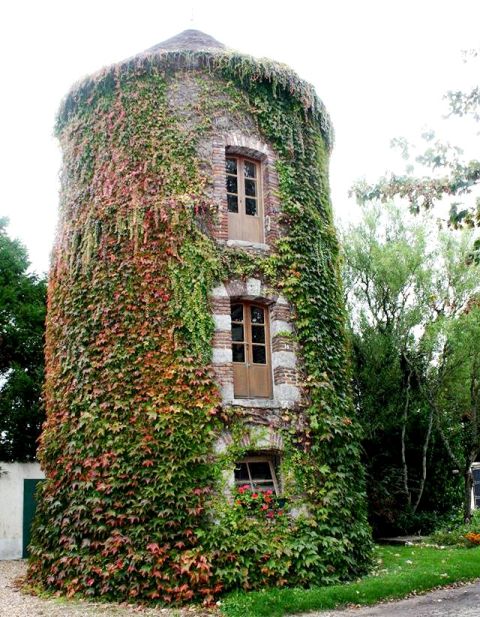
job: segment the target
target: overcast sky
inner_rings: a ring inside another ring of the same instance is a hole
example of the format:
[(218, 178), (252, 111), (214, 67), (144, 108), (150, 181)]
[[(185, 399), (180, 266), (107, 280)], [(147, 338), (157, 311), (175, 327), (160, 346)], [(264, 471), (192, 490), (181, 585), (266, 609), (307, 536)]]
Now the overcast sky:
[(230, 0), (129, 0), (4, 1), (0, 10), (0, 48), (2, 61), (0, 109), (1, 137), (1, 187), (0, 216), (10, 217), (9, 233), (27, 245), (33, 267), (39, 272), (47, 271), (57, 216), (60, 154), (52, 134), (55, 115), (60, 101), (74, 82), (106, 65), (135, 54), (188, 28), (198, 28), (239, 51), (257, 56), (266, 56), (288, 64), (313, 85), (331, 113), (337, 135), (331, 166), (332, 195), (335, 209), (345, 219), (355, 217), (355, 205), (347, 199), (348, 187), (362, 175), (372, 180), (393, 164), (389, 150), (390, 138), (400, 135), (413, 137), (426, 125), (435, 125), (445, 110), (441, 97), (446, 90), (472, 84), (472, 70), (462, 63), (461, 50), (480, 46), (480, 0), (350, 0), (296, 1), (268, 0), (241, 3)]

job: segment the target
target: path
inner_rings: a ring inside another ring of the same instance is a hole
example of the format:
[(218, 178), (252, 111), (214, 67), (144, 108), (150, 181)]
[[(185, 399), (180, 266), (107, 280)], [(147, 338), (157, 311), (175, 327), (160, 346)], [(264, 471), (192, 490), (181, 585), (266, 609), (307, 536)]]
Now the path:
[(25, 574), (27, 564), (23, 561), (0, 561), (0, 617), (206, 617), (214, 617), (215, 613), (192, 609), (177, 610), (165, 609), (145, 609), (129, 607), (113, 604), (100, 604), (92, 602), (68, 601), (60, 599), (48, 600), (22, 593), (15, 584), (14, 580)]
[(430, 617), (480, 617), (480, 581), (457, 588), (439, 590), (404, 600), (377, 605), (378, 606), (343, 610), (304, 613), (294, 617)]

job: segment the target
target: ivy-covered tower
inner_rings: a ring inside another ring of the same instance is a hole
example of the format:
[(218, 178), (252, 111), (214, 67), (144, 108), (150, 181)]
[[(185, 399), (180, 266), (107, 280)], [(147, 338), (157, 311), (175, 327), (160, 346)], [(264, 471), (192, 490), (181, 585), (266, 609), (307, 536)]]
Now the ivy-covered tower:
[(348, 389), (343, 306), (336, 239), (329, 198), (328, 161), (333, 138), (329, 117), (312, 88), (285, 66), (235, 53), (202, 32), (189, 30), (131, 59), (103, 70), (73, 86), (58, 114), (57, 132), (63, 151), (60, 219), (50, 275), (46, 354), (47, 370), (46, 396), (47, 416), (39, 455), (47, 477), (40, 496), (29, 570), (30, 580), (50, 590), (105, 598), (175, 602), (201, 598), (208, 602), (231, 588), (318, 584), (358, 575), (368, 564), (369, 549), (357, 431)]

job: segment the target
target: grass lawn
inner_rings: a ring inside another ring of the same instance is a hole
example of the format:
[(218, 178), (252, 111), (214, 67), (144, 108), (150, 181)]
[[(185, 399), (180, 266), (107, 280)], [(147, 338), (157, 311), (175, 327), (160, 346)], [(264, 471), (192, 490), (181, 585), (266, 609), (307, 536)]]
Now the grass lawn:
[(367, 605), (376, 603), (383, 600), (402, 598), (414, 592), (420, 592), (459, 581), (464, 581), (480, 578), (480, 548), (447, 548), (443, 549), (419, 546), (403, 547), (377, 546), (375, 550), (376, 569), (374, 573), (353, 583), (310, 589), (273, 589), (257, 592), (236, 592), (224, 597), (221, 607), (223, 614), (229, 617), (280, 617), (285, 615), (316, 610), (325, 610), (342, 607), (348, 604)]

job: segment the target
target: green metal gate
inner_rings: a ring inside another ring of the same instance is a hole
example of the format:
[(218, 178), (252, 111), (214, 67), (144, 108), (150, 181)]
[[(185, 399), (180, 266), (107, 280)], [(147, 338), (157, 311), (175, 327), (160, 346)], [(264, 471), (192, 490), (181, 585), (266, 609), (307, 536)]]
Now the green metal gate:
[(40, 479), (24, 479), (23, 515), (23, 531), (22, 554), (22, 558), (28, 557), (28, 547), (31, 537), (31, 529), (36, 507), (36, 497), (35, 495), (37, 484), (43, 481)]

